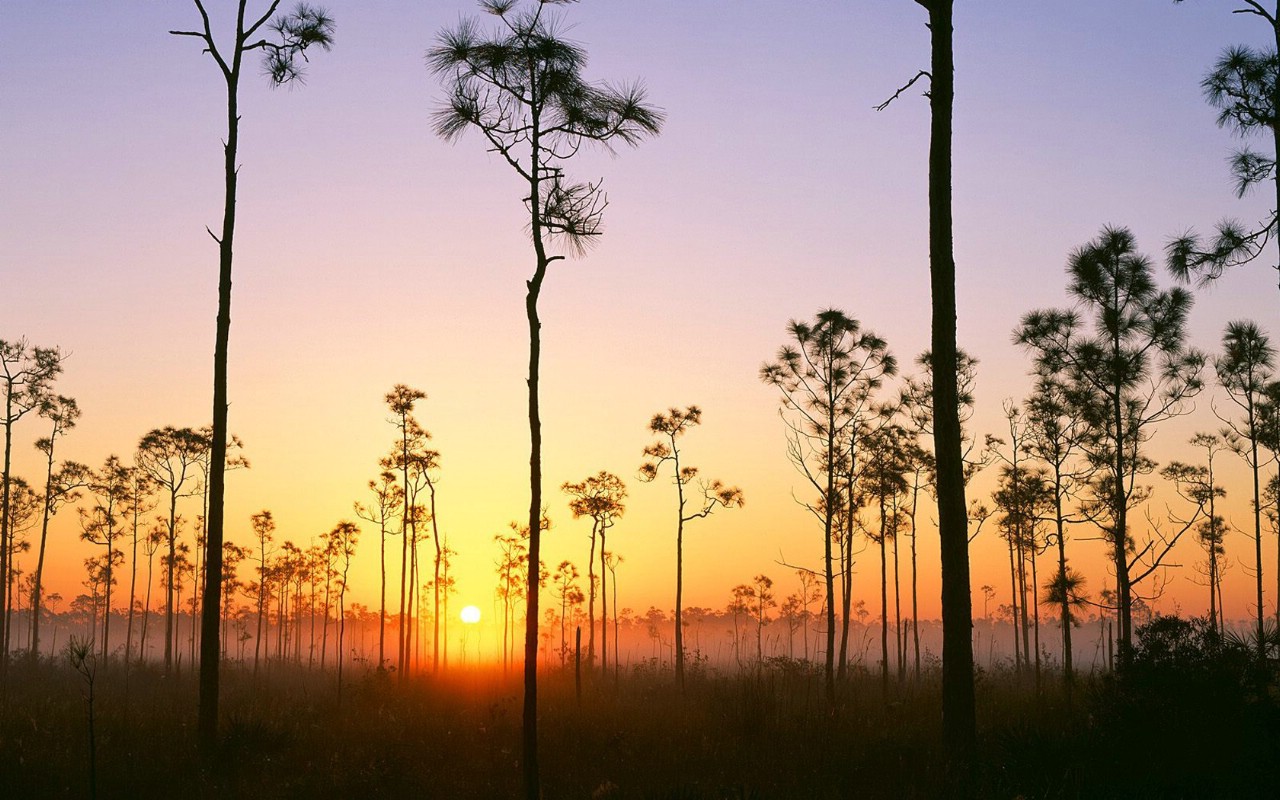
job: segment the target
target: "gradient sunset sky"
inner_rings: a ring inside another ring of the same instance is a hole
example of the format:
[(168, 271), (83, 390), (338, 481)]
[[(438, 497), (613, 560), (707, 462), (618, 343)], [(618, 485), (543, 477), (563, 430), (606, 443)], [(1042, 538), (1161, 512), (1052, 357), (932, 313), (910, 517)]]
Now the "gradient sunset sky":
[[(558, 486), (607, 468), (629, 481), (629, 510), (609, 539), (626, 561), (618, 572), (622, 607), (671, 609), (674, 598), (674, 487), (635, 480), (653, 412), (698, 403), (705, 423), (683, 440), (687, 462), (744, 489), (748, 506), (693, 523), (686, 539), (686, 603), (723, 608), (732, 586), (766, 572), (784, 595), (796, 589), (785, 561), (819, 566), (821, 531), (791, 497), (805, 489), (787, 460), (775, 392), (758, 381), (758, 368), (784, 342), (786, 321), (838, 306), (884, 337), (905, 366), (928, 344), (927, 195), (928, 101), (914, 88), (882, 113), (872, 109), (929, 62), (925, 13), (911, 0), (848, 2), (711, 2), (707, 0), (588, 0), (563, 11), (570, 35), (590, 51), (589, 78), (643, 81), (669, 118), (661, 137), (617, 154), (582, 152), (572, 170), (580, 178), (604, 177), (610, 201), (604, 235), (587, 257), (555, 264), (542, 294), (545, 491), (553, 524), (544, 560), (573, 559), (585, 573), (589, 524), (572, 521)], [(451, 146), (433, 135), (429, 118), (444, 96), (423, 60), (438, 31), (477, 11), (472, 2), (333, 1), (337, 46), (313, 57), (306, 86), (272, 92), (254, 73), (242, 85), (241, 170), (231, 338), (230, 421), (254, 466), (229, 476), (228, 537), (248, 545), (250, 513), (269, 507), (280, 524), (276, 537), (304, 544), (351, 514), (393, 438), (381, 397), (398, 381), (428, 392), (416, 413), (442, 454), (439, 518), (457, 557), (457, 606), (493, 607), (493, 536), (527, 513), (524, 282), (533, 268), (516, 176), (472, 134)], [(150, 428), (208, 423), (218, 250), (203, 228), (220, 224), (225, 106), (220, 74), (193, 40), (166, 34), (199, 23), (191, 2), (9, 1), (0, 24), (0, 295), (5, 302), (0, 337), (59, 346), (71, 354), (56, 390), (77, 398), (85, 414), (60, 454), (98, 467), (109, 452), (128, 458)], [(1157, 263), (1169, 236), (1231, 216), (1253, 224), (1271, 209), (1265, 195), (1236, 200), (1225, 160), (1235, 143), (1203, 100), (1199, 80), (1227, 44), (1265, 44), (1267, 28), (1222, 0), (1075, 0), (1065, 3), (996, 0), (956, 3), (955, 224), (961, 346), (981, 359), (975, 432), (1003, 434), (1001, 401), (1027, 392), (1029, 363), (1010, 338), (1026, 310), (1066, 305), (1064, 260), (1108, 224), (1127, 226)], [(1274, 251), (1198, 294), (1190, 325), (1195, 345), (1215, 352), (1226, 321), (1245, 317), (1280, 335)], [(51, 588), (74, 597), (86, 554), (73, 510), (55, 520)], [(1219, 427), (1209, 408), (1230, 409), (1215, 389), (1152, 443), (1157, 460), (1192, 459), (1190, 433)], [(1007, 603), (1005, 550), (990, 524), (973, 544), (973, 589), (991, 583)], [(922, 617), (937, 616), (937, 547), (929, 510), (921, 541)], [(36, 481), (42, 422), (28, 418), (16, 430), (16, 473)], [(1079, 530), (1070, 549), (1095, 593), (1104, 579), (1103, 545)], [(1162, 607), (1204, 613), (1190, 566), (1176, 571)], [(366, 525), (355, 594), (376, 605), (376, 530)], [(1241, 464), (1226, 456), (1231, 523), (1250, 528)], [(1249, 574), (1238, 564), (1226, 576), (1229, 616), (1245, 616)], [(877, 574), (868, 550), (854, 584), (871, 605)], [(1227, 554), (1251, 562), (1247, 537), (1231, 533)], [(969, 496), (988, 494), (995, 470), (976, 479)], [(1178, 553), (1187, 566), (1201, 556), (1189, 536)], [(224, 23), (231, 2), (212, 0)], [(1163, 517), (1163, 494), (1148, 505)]]

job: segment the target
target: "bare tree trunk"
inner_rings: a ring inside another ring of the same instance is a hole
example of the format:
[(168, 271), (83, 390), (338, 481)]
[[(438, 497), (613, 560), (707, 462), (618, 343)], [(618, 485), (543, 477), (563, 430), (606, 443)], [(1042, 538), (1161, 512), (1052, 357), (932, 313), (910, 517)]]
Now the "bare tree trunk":
[(430, 497), (433, 537), (435, 552), (433, 567), (433, 656), (432, 660), (433, 672), (438, 673), (441, 665), (440, 660), (441, 623), (440, 576), (442, 553), (442, 547), (436, 514), (436, 496), (434, 483), (428, 483)]
[(378, 668), (380, 672), (386, 668), (385, 649), (386, 605), (386, 580), (387, 576), (386, 563), (386, 535), (385, 502), (381, 513), (380, 532), (380, 605), (378, 651), (379, 653)]
[(135, 494), (131, 504), (133, 513), (132, 530), (131, 574), (130, 579), (129, 605), (127, 614), (125, 659), (126, 671), (132, 658), (132, 650), (136, 595), (137, 560), (138, 544), (139, 512), (138, 505), (140, 498)]
[(1072, 625), (1070, 588), (1067, 569), (1067, 559), (1065, 553), (1065, 528), (1062, 507), (1062, 490), (1061, 463), (1054, 463), (1054, 487), (1055, 519), (1059, 558), (1058, 571), (1059, 578), (1062, 582), (1061, 617), (1063, 644), (1064, 685), (1068, 702), (1071, 703), (1074, 681), (1071, 629)]
[(601, 529), (600, 563), (601, 603), (601, 674), (607, 676), (608, 648), (608, 599), (606, 553), (605, 549), (606, 543), (606, 536), (605, 529)]
[(1028, 557), (1028, 550), (1020, 524), (1014, 533), (1017, 571), (1016, 569), (1017, 590), (1019, 595), (1020, 612), (1017, 623), (1022, 637), (1022, 649), (1025, 664), (1029, 669), (1032, 659), (1030, 641), (1030, 625), (1027, 599), (1028, 595), (1026, 568)]
[[(1254, 410), (1250, 398), (1249, 417), (1252, 476), (1254, 524), (1255, 525), (1256, 603), (1257, 644), (1259, 659), (1265, 663), (1267, 653), (1267, 645), (1264, 618), (1262, 535), (1261, 517), (1262, 513), (1258, 462), (1258, 436), (1255, 429)], [(1280, 180), (1277, 181), (1278, 200), (1280, 200)], [(1277, 28), (1277, 41), (1280, 42), (1280, 28)], [(1276, 95), (1280, 98), (1280, 89), (1277, 89)], [(1280, 594), (1276, 601), (1280, 606)]]
[(902, 627), (899, 558), (898, 536), (895, 531), (893, 550), (895, 613), (895, 642), (897, 677), (899, 684), (905, 680), (905, 660), (906, 642)]
[(1035, 665), (1035, 677), (1037, 694), (1041, 689), (1041, 682), (1040, 625), (1038, 590), (1038, 572), (1036, 560), (1036, 551), (1033, 543), (1031, 551), (1033, 619), (1034, 629)]
[(150, 601), (152, 589), (154, 582), (153, 568), (154, 556), (154, 548), (148, 556), (147, 581), (147, 586), (143, 611), (142, 627), (140, 635), (139, 650), (139, 660), (144, 662), (146, 653), (146, 646), (149, 618), (151, 607)]
[(955, 271), (952, 223), (952, 118), (954, 102), (953, 0), (916, 0), (929, 11), (932, 48), (931, 67), (931, 139), (929, 160), (930, 260), (932, 307), (932, 349), (934, 361), (934, 412), (942, 576), (943, 654), (943, 722), (945, 739), (950, 756), (965, 766), (970, 763), (976, 738), (967, 519), (956, 373), (957, 369)]
[[(43, 582), (43, 568), (45, 559), (48, 531), (51, 514), (52, 476), (53, 470), (55, 437), (50, 437), (47, 467), (40, 540), (35, 571), (33, 577), (31, 600), (31, 657), (38, 657), (39, 643), (39, 631)], [(135, 525), (135, 554), (136, 552), (136, 523)]]
[(837, 677), (843, 681), (847, 673), (849, 625), (851, 604), (852, 562), (851, 555), (852, 541), (847, 532), (841, 532), (839, 556), (841, 575), (841, 601), (840, 641), (838, 657)]
[[(4, 419), (5, 434), (3, 471), (0, 475), (0, 554), (0, 643), (7, 641), (9, 606), (8, 593), (13, 557), (10, 539), (11, 478), (12, 427), (14, 418), (12, 409), (14, 388), (11, 381), (6, 394), (6, 411)], [(0, 687), (7, 687), (7, 678), (9, 653), (6, 645), (0, 653)]]
[(175, 606), (176, 534), (176, 489), (171, 489), (170, 496), (170, 506), (167, 542), (168, 542), (168, 560), (166, 566), (167, 581), (164, 662), (165, 673), (168, 674), (173, 664), (173, 645), (175, 638)]
[(1015, 661), (1015, 672), (1022, 673), (1022, 659), (1020, 647), (1019, 624), (1019, 597), (1015, 559), (1015, 549), (1014, 540), (1011, 536), (1008, 542), (1011, 589), (1011, 614), (1010, 619), (1013, 637)]
[(912, 632), (914, 651), (914, 673), (918, 680), (921, 670), (921, 663), (918, 612), (917, 538), (915, 525), (916, 513), (916, 504), (918, 500), (918, 482), (913, 492), (912, 510), (910, 518), (911, 532), (911, 574)]
[(595, 619), (596, 585), (594, 569), (595, 561), (596, 536), (599, 525), (599, 520), (593, 516), (593, 523), (588, 564), (588, 635), (587, 658), (588, 669), (593, 669), (595, 664)]
[(880, 505), (880, 539), (881, 603), (881, 649), (882, 653), (881, 670), (882, 696), (887, 699), (889, 690), (889, 685), (887, 599), (887, 534), (885, 516), (884, 500), (882, 495)]
[(540, 322), (538, 312), (538, 300), (549, 262), (542, 239), (542, 217), (540, 185), (541, 174), (539, 133), (540, 129), (539, 106), (531, 107), (531, 145), (530, 196), (531, 228), (536, 258), (534, 276), (527, 282), (526, 311), (530, 345), (527, 383), (528, 389), (528, 414), (530, 430), (530, 484), (528, 572), (526, 599), (526, 624), (524, 650), (524, 693), (522, 715), (522, 763), (526, 800), (539, 800), (541, 795), (537, 743), (537, 668), (540, 574), (542, 485), (542, 438), (539, 397), (540, 363)]

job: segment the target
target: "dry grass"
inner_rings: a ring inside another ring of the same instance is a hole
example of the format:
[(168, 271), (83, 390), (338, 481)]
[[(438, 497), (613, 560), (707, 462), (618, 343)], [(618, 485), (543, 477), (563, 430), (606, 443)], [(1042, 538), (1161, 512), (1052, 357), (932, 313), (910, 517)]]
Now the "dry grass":
[[(340, 698), (332, 675), (278, 668), (258, 677), (232, 667), (225, 678), (221, 750), (215, 770), (202, 769), (194, 747), (195, 684), (190, 676), (167, 679), (151, 668), (133, 670), (126, 684), (121, 664), (98, 676), (98, 797), (380, 798), (384, 797), (503, 798), (518, 796), (520, 699), (518, 678), (491, 672), (416, 677), (403, 684), (390, 674), (364, 673), (350, 679)], [(842, 702), (833, 715), (822, 702), (820, 677), (810, 672), (793, 669), (738, 676), (695, 674), (683, 696), (673, 688), (671, 675), (649, 670), (586, 683), (579, 705), (571, 674), (549, 672), (542, 680), (541, 745), (547, 798), (925, 798), (947, 796), (960, 786), (941, 756), (937, 685), (931, 677), (882, 698), (877, 679), (858, 674), (842, 685)], [(1097, 689), (1082, 689), (1072, 710), (1050, 680), (1040, 695), (1023, 677), (989, 673), (980, 681), (981, 757), (973, 794), (994, 797), (1170, 797), (1168, 783), (1144, 778), (1139, 746), (1124, 757), (1123, 773), (1105, 759), (1102, 744), (1110, 741), (1096, 723)], [(88, 797), (86, 717), (79, 676), (61, 663), (12, 664), (9, 695), (0, 712), (0, 770), (6, 797)], [(1206, 771), (1236, 770), (1220, 796), (1270, 796), (1278, 763), (1248, 764), (1257, 753), (1244, 753), (1239, 764), (1204, 764)]]

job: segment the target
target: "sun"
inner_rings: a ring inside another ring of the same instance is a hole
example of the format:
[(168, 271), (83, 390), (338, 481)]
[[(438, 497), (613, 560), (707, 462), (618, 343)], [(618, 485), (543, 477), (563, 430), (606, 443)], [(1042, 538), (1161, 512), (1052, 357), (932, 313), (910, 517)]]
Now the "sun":
[(468, 605), (461, 609), (460, 614), (460, 618), (463, 623), (471, 624), (478, 623), (481, 617), (481, 613), (479, 608), (473, 605)]

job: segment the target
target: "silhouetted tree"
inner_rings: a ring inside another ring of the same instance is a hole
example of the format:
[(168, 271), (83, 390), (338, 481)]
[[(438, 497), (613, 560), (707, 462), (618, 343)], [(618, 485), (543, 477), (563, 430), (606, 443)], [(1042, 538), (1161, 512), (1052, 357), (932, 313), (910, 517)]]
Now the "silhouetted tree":
[[(177, 504), (179, 498), (191, 496), (199, 492), (201, 487), (193, 484), (197, 462), (210, 446), (208, 439), (192, 428), (176, 428), (168, 427), (150, 430), (140, 441), (135, 456), (136, 464), (167, 493), (168, 505), (166, 537), (168, 555), (164, 564), (167, 572), (172, 575), (178, 549)], [(175, 637), (175, 581), (169, 579), (166, 590), (164, 666), (167, 672), (172, 668)]]
[[(1238, 197), (1242, 197), (1256, 186), (1270, 181), (1280, 208), (1280, 173), (1276, 168), (1276, 149), (1280, 142), (1280, 59), (1276, 56), (1280, 43), (1280, 4), (1269, 10), (1258, 0), (1240, 0), (1243, 7), (1232, 12), (1259, 17), (1267, 23), (1274, 45), (1261, 48), (1239, 45), (1227, 48), (1201, 83), (1207, 102), (1219, 111), (1218, 124), (1246, 140), (1261, 135), (1270, 139), (1272, 154), (1259, 153), (1246, 145), (1232, 155), (1230, 162)], [(1253, 230), (1232, 219), (1220, 222), (1213, 236), (1205, 239), (1191, 231), (1170, 241), (1166, 248), (1170, 270), (1185, 281), (1194, 275), (1203, 283), (1217, 279), (1226, 269), (1255, 260), (1277, 233), (1277, 208), (1273, 207), (1265, 218)]]
[(1082, 439), (1087, 433), (1087, 425), (1072, 409), (1066, 385), (1051, 371), (1038, 375), (1032, 395), (1025, 402), (1027, 421), (1027, 448), (1029, 453), (1046, 465), (1049, 477), (1048, 484), (1052, 499), (1054, 528), (1050, 538), (1057, 548), (1058, 560), (1057, 571), (1047, 585), (1047, 594), (1057, 605), (1062, 636), (1063, 677), (1067, 700), (1071, 701), (1074, 682), (1073, 649), (1072, 640), (1073, 610), (1083, 599), (1084, 578), (1069, 568), (1066, 553), (1066, 525), (1069, 519), (1063, 505), (1081, 482), (1087, 482), (1089, 477), (1087, 466), (1076, 458)]
[[(591, 476), (576, 484), (566, 483), (562, 485), (562, 491), (571, 496), (569, 506), (574, 518), (589, 516), (592, 520), (591, 546), (588, 563), (594, 566), (597, 533), (600, 540), (600, 557), (601, 631), (602, 636), (601, 659), (601, 668), (606, 670), (608, 649), (607, 638), (607, 585), (604, 558), (607, 532), (625, 512), (624, 500), (627, 494), (625, 483), (617, 476), (602, 470), (597, 475)], [(588, 567), (588, 620), (590, 628), (587, 659), (589, 664), (593, 664), (595, 656), (595, 616), (596, 578), (593, 566)]]
[[(143, 608), (143, 617), (139, 645), (139, 660), (145, 660), (147, 635), (149, 628), (149, 617), (151, 610), (151, 594), (154, 583), (154, 558), (155, 554), (166, 540), (169, 527), (165, 517), (158, 516), (143, 541), (144, 554), (147, 558), (147, 585)], [(174, 522), (174, 527), (178, 526), (182, 521), (181, 517), (175, 517)]]
[[(16, 555), (30, 550), (30, 543), (25, 534), (39, 518), (44, 499), (23, 479), (17, 476), (10, 476), (10, 500), (6, 517), (8, 536), (5, 545), (10, 555), (10, 569), (3, 586), (5, 594), (7, 618), (3, 625), (6, 637), (11, 637), (13, 617), (15, 609), (15, 591), (21, 571), (16, 566)], [(11, 648), (11, 642), (7, 639), (0, 642), (0, 648), (7, 655)]]
[[(215, 743), (217, 731), (220, 602), (225, 478), (228, 438), (227, 372), (233, 256), (237, 201), (239, 122), (238, 93), (244, 54), (262, 50), (264, 73), (273, 87), (288, 84), (302, 76), (306, 50), (314, 45), (328, 51), (332, 44), (334, 21), (324, 10), (301, 3), (292, 12), (272, 18), (281, 0), (273, 0), (261, 16), (246, 17), (248, 0), (238, 0), (233, 42), (227, 48), (220, 48), (202, 0), (193, 0), (203, 23), (198, 30), (170, 30), (171, 35), (196, 37), (215, 62), (226, 84), (227, 135), (223, 143), (225, 187), (223, 221), (220, 236), (208, 231), (219, 247), (218, 307), (215, 340), (212, 427), (209, 486), (209, 504), (204, 609), (200, 663), (200, 695), (198, 729), (201, 745), (207, 751)], [(264, 27), (275, 34), (277, 41), (257, 37)]]
[[(385, 397), (400, 439), (392, 453), (382, 461), (383, 469), (399, 472), (403, 484), (401, 488), (403, 508), (401, 514), (402, 551), (400, 588), (398, 668), (402, 679), (407, 675), (413, 641), (413, 631), (416, 626), (417, 568), (418, 545), (420, 537), (419, 526), (429, 520), (435, 525), (435, 481), (432, 474), (439, 466), (439, 453), (425, 445), (431, 436), (411, 414), (416, 402), (426, 398), (426, 393), (398, 383)], [(418, 502), (420, 493), (425, 489), (430, 493), (430, 511)], [(437, 572), (440, 555), (440, 540), (438, 529), (434, 529), (437, 548)], [(435, 616), (438, 620), (438, 596)], [(411, 618), (408, 625), (405, 614)], [(438, 577), (432, 582), (438, 585)]]
[[(438, 672), (440, 667), (441, 621), (441, 575), (443, 552), (443, 543), (438, 524), (436, 483), (440, 457), (439, 452), (433, 449), (423, 448), (419, 454), (419, 470), (428, 490), (428, 513), (432, 527), (432, 539), (435, 551), (433, 563), (433, 578), (431, 582), (433, 605), (433, 651), (432, 664), (433, 672)], [(424, 439), (430, 439), (430, 433), (424, 430), (423, 435)]]
[(232, 607), (236, 592), (241, 586), (238, 576), (238, 567), (251, 552), (228, 540), (224, 541), (223, 570), (222, 574), (221, 645), (223, 659), (227, 658), (228, 617)]
[(379, 649), (378, 670), (385, 669), (386, 587), (386, 538), (389, 524), (397, 517), (397, 508), (403, 501), (403, 489), (395, 483), (395, 475), (389, 471), (385, 470), (380, 473), (377, 481), (370, 480), (367, 485), (374, 496), (374, 503), (368, 507), (358, 502), (354, 504), (355, 513), (361, 518), (378, 525), (380, 537), (380, 572)]
[(552, 577), (554, 595), (560, 599), (560, 663), (564, 665), (569, 651), (566, 638), (567, 610), (576, 601), (581, 603), (582, 595), (581, 590), (578, 586), (579, 571), (570, 561), (564, 560), (557, 567)]
[(254, 672), (257, 673), (266, 631), (266, 616), (270, 591), (270, 577), (267, 565), (267, 560), (272, 551), (269, 549), (276, 526), (272, 513), (267, 509), (251, 515), (251, 526), (258, 545), (258, 579), (256, 588), (257, 628), (255, 637)]
[(624, 560), (622, 556), (606, 552), (602, 551), (602, 557), (612, 579), (613, 606), (614, 654), (614, 672), (616, 681), (620, 672), (619, 653), (619, 617), (617, 601), (617, 583), (616, 572), (617, 568)]
[[(885, 416), (882, 424), (867, 433), (864, 439), (864, 462), (859, 479), (861, 491), (876, 504), (878, 523), (862, 528), (867, 538), (878, 546), (880, 552), (881, 648), (880, 670), (883, 693), (886, 697), (889, 689), (888, 600), (887, 590), (888, 582), (887, 563), (888, 541), (896, 539), (903, 521), (896, 509), (897, 498), (907, 489), (902, 445), (906, 437), (906, 431)], [(900, 657), (900, 647), (894, 646)], [(895, 631), (895, 644), (898, 635)]]
[(1016, 339), (1031, 351), (1041, 374), (1061, 376), (1067, 383), (1075, 412), (1091, 427), (1081, 446), (1098, 473), (1091, 485), (1096, 513), (1110, 544), (1117, 581), (1118, 642), (1122, 660), (1132, 642), (1131, 553), (1134, 547), (1127, 512), (1147, 495), (1136, 483), (1139, 476), (1152, 471), (1154, 464), (1141, 451), (1158, 423), (1185, 412), (1190, 398), (1200, 391), (1204, 355), (1185, 345), (1185, 323), (1193, 300), (1181, 287), (1160, 291), (1154, 283), (1150, 260), (1136, 252), (1133, 236), (1127, 229), (1106, 227), (1098, 238), (1073, 252), (1068, 261), (1069, 290), (1082, 311), (1041, 310), (1025, 314)]
[(756, 623), (757, 663), (758, 668), (763, 666), (763, 655), (762, 636), (763, 628), (771, 621), (767, 613), (778, 606), (772, 588), (774, 583), (769, 577), (763, 574), (757, 574), (753, 580), (754, 597), (750, 612)]
[(531, 536), (526, 622), (522, 762), (526, 795), (532, 800), (539, 796), (536, 728), (537, 724), (538, 567), (541, 541), (538, 529), (542, 506), (541, 471), (541, 427), (539, 401), (540, 326), (538, 300), (549, 265), (565, 256), (548, 252), (547, 244), (557, 239), (579, 253), (599, 234), (606, 201), (599, 182), (573, 183), (566, 177), (565, 164), (586, 142), (609, 146), (616, 141), (631, 145), (659, 132), (663, 114), (646, 104), (644, 89), (638, 84), (621, 88), (589, 83), (582, 76), (588, 56), (580, 46), (563, 38), (549, 5), (563, 5), (567, 0), (538, 0), (517, 9), (518, 0), (481, 0), (480, 7), (499, 21), (493, 33), (484, 35), (475, 21), (468, 19), (441, 33), (426, 57), (433, 72), (443, 78), (450, 93), (449, 105), (435, 113), (436, 131), (447, 140), (455, 140), (473, 126), (521, 178), (534, 254), (534, 272), (527, 284), (526, 311), (530, 340), (528, 397), (531, 449), (529, 525)]
[(11, 583), (14, 561), (9, 543), (14, 536), (10, 529), (13, 476), (12, 467), (13, 426), (30, 412), (40, 410), (51, 398), (51, 384), (62, 370), (63, 355), (58, 348), (32, 347), (24, 337), (13, 341), (0, 340), (0, 389), (3, 393), (4, 413), (0, 423), (4, 428), (3, 470), (0, 474), (0, 644), (6, 645), (0, 656), (0, 685), (7, 678)]
[(107, 456), (102, 468), (89, 478), (88, 487), (95, 500), (89, 509), (80, 509), (81, 538), (85, 541), (107, 548), (103, 560), (104, 613), (101, 646), (101, 657), (104, 665), (108, 664), (111, 603), (111, 588), (116, 582), (114, 568), (117, 562), (123, 560), (123, 555), (115, 547), (115, 541), (125, 533), (120, 526), (123, 521), (122, 514), (130, 496), (133, 482), (130, 467), (125, 466), (116, 455)]
[(345, 630), (345, 597), (349, 582), (349, 571), (358, 543), (360, 531), (357, 525), (348, 521), (341, 521), (331, 531), (326, 534), (327, 548), (333, 552), (340, 571), (337, 576), (339, 621), (338, 640), (336, 657), (337, 663), (337, 677), (340, 693), (342, 684), (343, 664), (346, 659)]
[[(1047, 473), (1030, 465), (1028, 419), (1021, 406), (1008, 399), (1003, 406), (1008, 428), (1008, 442), (994, 436), (988, 437), (989, 451), (1002, 462), (997, 487), (991, 496), (995, 507), (1001, 514), (998, 524), (1001, 537), (1008, 543), (1014, 608), (1021, 613), (1015, 625), (1015, 644), (1018, 640), (1017, 631), (1021, 631), (1021, 652), (1028, 667), (1034, 663), (1037, 691), (1041, 684), (1041, 667), (1039, 641), (1039, 618), (1037, 557), (1047, 545), (1040, 533), (1040, 522), (1048, 516), (1051, 495), (1047, 482)], [(1033, 623), (1036, 642), (1030, 642)], [(1015, 645), (1015, 661), (1016, 666), (1018, 649)], [(1034, 596), (1028, 601), (1028, 589)]]
[(881, 387), (884, 377), (896, 374), (897, 364), (885, 341), (839, 309), (820, 310), (812, 323), (793, 320), (787, 325), (790, 342), (779, 349), (775, 361), (761, 366), (760, 379), (781, 390), (782, 415), (788, 429), (788, 453), (792, 462), (819, 495), (818, 500), (805, 506), (822, 521), (824, 537), (824, 574), (826, 583), (827, 641), (824, 675), (828, 702), (834, 702), (835, 598), (832, 540), (840, 534), (833, 525), (843, 503), (852, 503), (851, 485), (842, 499), (839, 492), (839, 467), (854, 472), (860, 422), (868, 412), (872, 396)]
[[(129, 608), (127, 613), (125, 658), (127, 664), (132, 657), (134, 622), (137, 590), (136, 583), (138, 567), (138, 549), (142, 517), (155, 509), (157, 501), (152, 501), (157, 487), (150, 475), (137, 466), (135, 461), (135, 466), (129, 470), (129, 491), (123, 511), (130, 524), (131, 538), (130, 573)], [(145, 541), (145, 535), (140, 538)]]
[[(1277, 537), (1278, 548), (1276, 573), (1277, 577), (1277, 597), (1280, 598), (1280, 474), (1273, 474), (1263, 491), (1264, 507), (1264, 516), (1267, 518), (1272, 535)], [(1277, 607), (1276, 615), (1277, 630), (1280, 630), (1280, 607)]]
[[(1266, 448), (1262, 407), (1266, 405), (1268, 386), (1274, 379), (1275, 352), (1266, 334), (1254, 323), (1246, 321), (1229, 322), (1222, 339), (1223, 352), (1213, 360), (1218, 381), (1243, 414), (1243, 419), (1224, 419), (1230, 430), (1229, 446), (1249, 465), (1252, 476), (1256, 595), (1255, 601), (1257, 640), (1260, 658), (1265, 658), (1265, 638), (1263, 594), (1261, 469), (1260, 446)], [(1273, 449), (1271, 459), (1277, 455)]]
[(495, 564), (499, 581), (496, 592), (503, 607), (503, 662), (504, 672), (510, 661), (510, 628), (514, 604), (524, 593), (524, 586), (521, 572), (528, 557), (526, 538), (520, 535), (521, 529), (519, 525), (513, 522), (511, 526), (512, 533), (495, 535), (494, 540), (499, 548), (499, 557)]
[[(1048, 547), (1040, 531), (1041, 522), (1049, 516), (1052, 498), (1046, 471), (1026, 465), (1024, 432), (1015, 406), (1009, 404), (1010, 427), (1013, 434), (1009, 458), (1000, 470), (999, 482), (991, 497), (999, 513), (998, 527), (1002, 538), (1008, 543), (1011, 560), (1011, 587), (1015, 600), (1015, 643), (1020, 629), (1024, 666), (1034, 667), (1037, 690), (1041, 684), (1041, 666), (1039, 640), (1039, 617), (1037, 557)], [(1030, 639), (1034, 629), (1034, 642)]]
[(74, 399), (60, 395), (46, 399), (38, 413), (50, 422), (49, 435), (36, 440), (35, 447), (46, 456), (46, 475), (41, 530), (31, 594), (31, 628), (30, 653), (33, 658), (39, 654), (39, 635), (43, 590), (43, 574), (50, 521), (63, 505), (76, 501), (79, 496), (77, 490), (86, 484), (89, 474), (89, 468), (76, 462), (66, 462), (55, 471), (55, 450), (59, 439), (76, 426), (80, 411)]
[(1225, 621), (1221, 607), (1221, 560), (1225, 553), (1223, 545), (1227, 528), (1226, 520), (1216, 512), (1216, 499), (1226, 496), (1226, 489), (1216, 482), (1214, 459), (1227, 445), (1222, 436), (1218, 434), (1197, 433), (1189, 442), (1204, 451), (1204, 463), (1194, 465), (1176, 461), (1169, 462), (1161, 472), (1164, 477), (1175, 482), (1180, 494), (1205, 511), (1203, 520), (1197, 527), (1197, 537), (1206, 554), (1206, 568), (1209, 590), (1208, 624), (1221, 634), (1225, 632)]
[(688, 430), (701, 424), (701, 410), (695, 405), (682, 410), (672, 407), (666, 414), (658, 413), (650, 420), (649, 429), (657, 437), (656, 441), (645, 447), (643, 454), (648, 460), (641, 464), (640, 479), (646, 482), (654, 482), (662, 465), (669, 461), (673, 469), (673, 481), (677, 488), (676, 585), (675, 626), (675, 661), (677, 682), (682, 691), (684, 687), (684, 661), (682, 621), (683, 575), (683, 537), (685, 522), (709, 516), (718, 505), (727, 508), (744, 506), (744, 498), (740, 488), (726, 486), (719, 480), (698, 480), (700, 498), (686, 496), (686, 487), (697, 479), (698, 467), (681, 466), (678, 441)]

